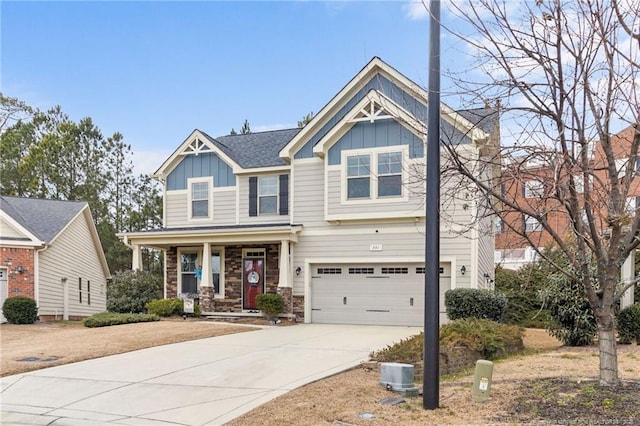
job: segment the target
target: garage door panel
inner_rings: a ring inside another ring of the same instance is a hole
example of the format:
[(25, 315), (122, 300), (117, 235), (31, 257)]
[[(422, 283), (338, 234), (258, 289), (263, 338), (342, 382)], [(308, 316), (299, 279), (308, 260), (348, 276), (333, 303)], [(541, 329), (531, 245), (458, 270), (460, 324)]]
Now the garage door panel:
[[(321, 323), (370, 324), (375, 325), (408, 325), (419, 326), (424, 324), (423, 312), (424, 308), (424, 268), (414, 264), (391, 263), (387, 265), (349, 265), (331, 264), (312, 266), (313, 274), (311, 282), (311, 321)], [(450, 288), (451, 278), (445, 274), (451, 271), (450, 264), (441, 264), (440, 293), (440, 311), (441, 322), (446, 320), (444, 309), (444, 293)], [(361, 273), (349, 273), (350, 269)], [(332, 273), (321, 273), (328, 271)]]

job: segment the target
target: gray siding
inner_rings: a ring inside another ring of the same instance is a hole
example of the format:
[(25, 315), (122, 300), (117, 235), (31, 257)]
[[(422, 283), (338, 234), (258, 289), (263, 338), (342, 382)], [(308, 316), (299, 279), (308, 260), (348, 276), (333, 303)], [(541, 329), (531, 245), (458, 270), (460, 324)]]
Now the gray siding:
[[(274, 214), (253, 216), (249, 216), (249, 176), (238, 176), (239, 192), (239, 220), (240, 224), (248, 224), (259, 223), (263, 224), (276, 223), (288, 223), (290, 220), (290, 215), (284, 215)], [(268, 176), (277, 176), (283, 173), (267, 173)], [(291, 196), (289, 196), (289, 206), (288, 211), (291, 212)]]
[[(405, 257), (424, 257), (424, 222), (415, 223), (412, 218), (395, 223), (382, 223), (378, 220), (363, 222), (344, 221), (339, 224), (324, 221), (324, 163), (320, 161), (306, 161), (294, 161), (294, 223), (304, 224), (297, 244), (295, 244), (293, 265), (303, 267), (306, 258), (341, 258), (354, 257), (378, 258), (394, 262), (403, 262)], [(471, 287), (472, 274), (470, 272), (473, 240), (469, 238), (469, 231), (452, 232), (450, 222), (441, 222), (441, 258), (456, 258), (455, 283), (455, 287)], [(304, 276), (294, 276), (294, 295), (304, 295)], [(452, 214), (456, 220), (461, 221), (468, 217), (468, 211), (458, 207)], [(383, 251), (370, 251), (371, 244), (382, 244)], [(464, 276), (458, 271), (463, 264), (468, 271)], [(417, 216), (424, 218), (424, 211), (422, 207)]]
[(336, 165), (341, 163), (341, 150), (383, 147), (405, 145), (409, 145), (409, 154), (410, 158), (419, 158), (424, 156), (424, 144), (422, 140), (395, 120), (388, 119), (386, 120), (378, 120), (373, 123), (367, 122), (358, 122), (328, 150), (329, 165)]
[(205, 153), (198, 155), (186, 155), (182, 160), (171, 172), (167, 177), (166, 186), (168, 190), (176, 190), (187, 189), (187, 182), (189, 178), (213, 176), (214, 187), (224, 187), (235, 186), (236, 182), (236, 178), (231, 167), (227, 164), (214, 153)]
[(214, 225), (232, 225), (236, 223), (236, 193), (235, 189), (218, 190), (213, 190), (213, 218), (211, 222), (205, 223), (202, 221), (193, 222), (188, 219), (188, 191), (169, 191), (165, 192), (165, 211), (166, 220), (165, 227), (169, 228), (195, 226)]
[(333, 218), (334, 216), (359, 214), (366, 215), (373, 211), (377, 214), (388, 213), (388, 217), (396, 217), (400, 214), (414, 214), (418, 216), (424, 216), (424, 203), (423, 199), (424, 191), (413, 193), (412, 188), (404, 187), (402, 191), (409, 192), (408, 200), (400, 199), (397, 201), (382, 200), (378, 202), (354, 203), (341, 203), (342, 181), (342, 171), (334, 168), (328, 171), (328, 214)]
[[(61, 317), (63, 313), (63, 287), (61, 279), (66, 277), (69, 291), (69, 315), (76, 316), (88, 316), (106, 310), (106, 280), (91, 235), (89, 226), (84, 215), (80, 215), (55, 239), (49, 248), (41, 252), (39, 256), (39, 315), (57, 315)], [(82, 303), (79, 302), (78, 279), (82, 278)], [(88, 302), (87, 282), (90, 282), (90, 306)]]

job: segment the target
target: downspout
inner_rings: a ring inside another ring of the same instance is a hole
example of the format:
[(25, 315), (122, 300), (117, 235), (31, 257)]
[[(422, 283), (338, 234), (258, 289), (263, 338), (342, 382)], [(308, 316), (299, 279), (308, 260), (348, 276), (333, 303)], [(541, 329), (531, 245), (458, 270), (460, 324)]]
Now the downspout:
[(42, 243), (42, 247), (34, 251), (34, 267), (33, 265), (34, 273), (34, 298), (36, 302), (38, 309), (40, 308), (39, 297), (39, 289), (40, 285), (39, 280), (40, 275), (39, 272), (39, 257), (40, 253), (48, 249), (50, 247), (44, 242), (40, 242)]

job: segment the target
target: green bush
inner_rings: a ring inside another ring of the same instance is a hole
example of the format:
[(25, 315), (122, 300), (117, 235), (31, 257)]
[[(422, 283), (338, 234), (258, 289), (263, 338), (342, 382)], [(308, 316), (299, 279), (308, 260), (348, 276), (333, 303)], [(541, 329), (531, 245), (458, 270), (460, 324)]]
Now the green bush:
[[(145, 306), (148, 313), (160, 316), (161, 317), (168, 317), (174, 315), (183, 315), (184, 307), (184, 301), (178, 297), (173, 299), (158, 299), (148, 302)], [(201, 314), (201, 309), (198, 303), (194, 303), (194, 310), (193, 314), (187, 314), (188, 316), (199, 317)]]
[(455, 320), (469, 318), (487, 319), (498, 322), (502, 321), (503, 316), (507, 305), (507, 300), (504, 295), (488, 290), (459, 288), (459, 289), (448, 290), (445, 294), (445, 305), (447, 310), (447, 314), (450, 320)]
[(30, 298), (22, 296), (8, 297), (3, 304), (2, 311), (3, 309), (3, 314), (9, 323), (16, 324), (33, 324), (38, 318), (36, 301)]
[(181, 315), (183, 311), (183, 301), (180, 299), (158, 299), (148, 302), (145, 306), (148, 313), (157, 315), (161, 317), (168, 317), (174, 315)]
[(504, 314), (502, 322), (506, 324), (512, 324), (530, 328), (545, 328), (549, 318), (548, 311), (542, 308), (542, 302), (539, 296), (539, 290), (544, 288), (548, 275), (543, 269), (539, 263), (532, 263), (522, 267), (516, 271), (507, 269), (498, 266), (495, 271), (495, 290), (505, 296), (508, 301)]
[(501, 324), (485, 319), (469, 318), (451, 322), (445, 325), (440, 328), (440, 342), (442, 346), (454, 347), (459, 346), (464, 346), (481, 353), (484, 358), (493, 359), (502, 356), (506, 353), (518, 352), (524, 348), (523, 341), (523, 329), (517, 326)]
[[(517, 326), (500, 324), (492, 321), (481, 319), (465, 319), (451, 322), (440, 327), (440, 351), (445, 353), (448, 348), (463, 346), (480, 353), (486, 358), (493, 359), (508, 353), (517, 353), (523, 349), (523, 329)], [(402, 340), (379, 351), (370, 353), (371, 358), (380, 362), (397, 362), (418, 365), (423, 361), (424, 334), (422, 332), (414, 336)]]
[(635, 303), (635, 304), (619, 311), (617, 318), (617, 327), (620, 343), (625, 344), (629, 344), (635, 342), (640, 345), (640, 303)]
[(83, 320), (84, 326), (89, 328), (100, 327), (133, 323), (144, 322), (159, 321), (160, 319), (157, 315), (134, 313), (120, 313), (104, 312), (102, 313), (95, 314)]
[(542, 296), (549, 308), (550, 316), (552, 320), (547, 326), (547, 331), (568, 346), (586, 346), (591, 344), (595, 337), (597, 330), (595, 316), (586, 296), (583, 285), (575, 280), (569, 280), (564, 274), (556, 273), (551, 276), (547, 288), (541, 292)]
[(111, 282), (107, 286), (107, 309), (109, 312), (124, 313), (145, 313), (145, 304), (152, 300), (157, 299), (162, 297), (162, 277), (147, 271), (142, 271), (138, 270), (134, 271), (129, 271), (116, 272)]
[(284, 300), (282, 296), (278, 294), (270, 293), (265, 293), (257, 296), (256, 299), (256, 305), (258, 309), (262, 311), (262, 312), (269, 321), (274, 317), (280, 314), (284, 311)]

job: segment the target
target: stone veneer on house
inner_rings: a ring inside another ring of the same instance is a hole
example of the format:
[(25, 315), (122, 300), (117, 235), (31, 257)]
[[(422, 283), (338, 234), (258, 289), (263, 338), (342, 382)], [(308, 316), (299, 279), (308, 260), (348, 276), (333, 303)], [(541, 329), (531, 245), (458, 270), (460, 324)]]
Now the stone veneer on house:
[[(214, 298), (212, 303), (209, 295), (201, 287), (199, 302), (203, 312), (242, 312), (242, 249), (265, 249), (266, 264), (265, 269), (265, 292), (270, 293), (283, 293), (278, 289), (279, 275), (279, 243), (259, 245), (231, 245), (225, 246), (224, 299)], [(178, 278), (177, 280), (178, 266), (177, 247), (171, 247), (167, 252), (166, 259), (167, 281), (166, 298), (173, 298), (177, 297)], [(288, 294), (282, 294), (285, 298), (286, 314), (291, 313), (297, 304), (301, 306), (303, 311), (303, 302), (296, 303), (295, 296), (292, 302), (287, 302), (287, 299), (291, 300), (290, 289)]]

